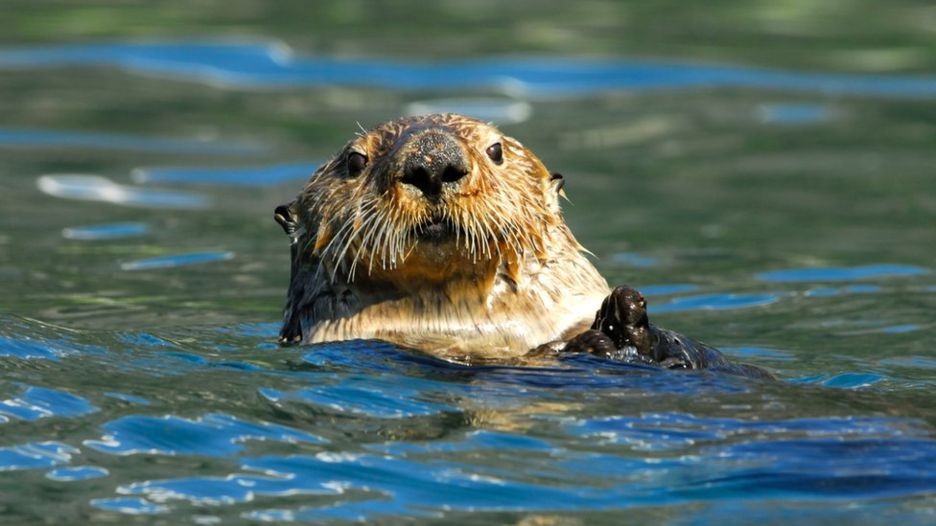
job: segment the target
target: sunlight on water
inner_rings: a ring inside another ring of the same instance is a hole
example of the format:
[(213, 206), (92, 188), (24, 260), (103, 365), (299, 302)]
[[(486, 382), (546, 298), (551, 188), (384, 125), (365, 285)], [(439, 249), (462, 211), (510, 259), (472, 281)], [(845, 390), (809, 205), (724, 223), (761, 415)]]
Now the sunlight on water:
[(253, 187), (287, 183), (300, 183), (308, 179), (320, 163), (306, 162), (302, 163), (249, 167), (241, 166), (222, 168), (166, 167), (139, 168), (134, 170), (133, 179), (138, 183), (210, 185), (229, 185)]
[(506, 93), (531, 96), (580, 95), (615, 89), (646, 90), (673, 88), (729, 87), (882, 96), (936, 97), (936, 76), (887, 76), (807, 73), (672, 62), (547, 58), (536, 57), (483, 59), (429, 64), (293, 55), (279, 43), (117, 42), (0, 50), (0, 68), (14, 69), (85, 65), (110, 65), (131, 71), (185, 79), (222, 87), (259, 88), (328, 85), (352, 85), (406, 89), (490, 88)]
[(93, 175), (65, 174), (55, 174), (38, 177), (37, 185), (42, 192), (59, 198), (92, 201), (99, 201), (126, 206), (187, 209), (206, 207), (209, 201), (207, 197), (194, 193), (133, 187), (115, 183), (104, 177)]
[(801, 269), (780, 270), (762, 273), (757, 275), (758, 279), (774, 282), (844, 281), (905, 276), (916, 276), (929, 273), (927, 269), (911, 265), (882, 264), (854, 267), (805, 268)]
[(0, 147), (73, 148), (80, 151), (94, 150), (159, 152), (176, 154), (185, 153), (204, 155), (239, 156), (263, 153), (267, 148), (254, 144), (242, 144), (235, 142), (215, 142), (175, 139), (165, 139), (94, 133), (45, 130), (28, 130), (0, 129)]
[(700, 295), (673, 298), (667, 303), (649, 306), (649, 311), (658, 313), (671, 312), (677, 312), (700, 309), (705, 310), (719, 310), (738, 309), (768, 305), (780, 300), (781, 295), (777, 294), (706, 294)]
[(127, 222), (125, 223), (112, 223), (97, 225), (91, 225), (79, 227), (69, 227), (62, 230), (62, 236), (67, 239), (91, 241), (94, 240), (105, 240), (139, 236), (146, 234), (150, 229), (148, 224), (136, 222)]
[(139, 416), (127, 416), (106, 424), (103, 428), (105, 435), (101, 440), (85, 440), (84, 445), (92, 449), (110, 454), (125, 455), (144, 453), (174, 455), (230, 455), (243, 449), (243, 443), (249, 440), (272, 440), (290, 442), (302, 441), (315, 443), (323, 441), (318, 437), (269, 423), (249, 423), (224, 414), (211, 414), (192, 420), (170, 416), (157, 417)]
[(46, 478), (56, 481), (63, 482), (71, 482), (87, 480), (109, 476), (109, 471), (103, 468), (92, 466), (76, 466), (54, 469), (46, 474)]
[(235, 257), (233, 253), (229, 252), (197, 252), (191, 253), (176, 254), (125, 262), (121, 263), (120, 268), (127, 271), (137, 271), (193, 265), (197, 265), (221, 261), (231, 260)]
[(474, 99), (436, 99), (413, 102), (406, 106), (404, 113), (408, 115), (422, 115), (436, 113), (459, 113), (472, 116), (480, 120), (494, 122), (501, 125), (520, 123), (528, 120), (532, 113), (532, 106), (524, 101), (516, 101), (508, 99), (478, 98)]

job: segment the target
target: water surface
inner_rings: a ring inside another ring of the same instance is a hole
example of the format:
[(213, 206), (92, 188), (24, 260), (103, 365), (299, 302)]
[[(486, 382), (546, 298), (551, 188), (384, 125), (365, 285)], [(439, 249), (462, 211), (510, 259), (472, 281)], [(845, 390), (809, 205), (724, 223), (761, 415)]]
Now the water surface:
[[(930, 9), (925, 3), (881, 6), (879, 15), (834, 23), (805, 8), (710, 6), (712, 14), (668, 13), (670, 32), (642, 32), (632, 21), (658, 20), (640, 3), (588, 3), (588, 11), (552, 14), (526, 5), (503, 7), (500, 18), (427, 7), (388, 21), (383, 44), (353, 48), (379, 32), (342, 10), (286, 6), (258, 18), (259, 2), (210, 13), (168, 2), (149, 12), (142, 40), (138, 5), (102, 12), (23, 5), (0, 52), (0, 85), (6, 117), (0, 127), (0, 283), (4, 291), (0, 314), (0, 507), (10, 523), (88, 522), (191, 524), (381, 520), (389, 523), (664, 524), (820, 523), (931, 524), (936, 510), (934, 309), (936, 305), (934, 202), (936, 64), (927, 59)], [(707, 373), (674, 373), (577, 356), (544, 367), (461, 367), (371, 340), (281, 349), (275, 342), (288, 274), (288, 241), (271, 217), (274, 207), (292, 198), (310, 172), (363, 126), (408, 113), (460, 110), (497, 122), (567, 178), (566, 219), (608, 281), (640, 287), (657, 322), (717, 346), (736, 359), (768, 369), (780, 379), (772, 383)], [(761, 38), (812, 52), (783, 54), (756, 44)], [(850, 13), (863, 12), (859, 2), (844, 2)]]

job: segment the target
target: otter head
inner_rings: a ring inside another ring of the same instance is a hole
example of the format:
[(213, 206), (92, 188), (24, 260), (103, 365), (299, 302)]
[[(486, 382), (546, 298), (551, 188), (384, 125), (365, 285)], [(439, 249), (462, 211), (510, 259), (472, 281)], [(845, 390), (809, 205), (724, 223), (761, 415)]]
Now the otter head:
[(499, 262), (518, 262), (528, 255), (542, 254), (547, 227), (560, 223), (556, 178), (516, 140), (506, 136), (489, 124), (459, 115), (447, 114), (407, 118), (389, 122), (356, 136), (316, 172), (296, 202), (277, 210), (277, 218), (292, 236), (298, 233), (299, 251), (307, 251), (321, 263), (330, 280), (359, 281), (387, 281), (412, 287), (414, 275), (423, 284), (438, 283), (462, 276), (492, 274)]
[(488, 123), (451, 113), (397, 119), (357, 135), (315, 172), (295, 202), (277, 208), (275, 216), (293, 240), (293, 272), (282, 337), (287, 341), (384, 336), (376, 327), (393, 327), (425, 331), (425, 326), (450, 326), (463, 322), (467, 328), (496, 323), (492, 305), (511, 301), (503, 297), (505, 288), (516, 292), (525, 274), (544, 268), (546, 260), (578, 256), (579, 247), (563, 222), (559, 205), (562, 177), (549, 172), (529, 150)]

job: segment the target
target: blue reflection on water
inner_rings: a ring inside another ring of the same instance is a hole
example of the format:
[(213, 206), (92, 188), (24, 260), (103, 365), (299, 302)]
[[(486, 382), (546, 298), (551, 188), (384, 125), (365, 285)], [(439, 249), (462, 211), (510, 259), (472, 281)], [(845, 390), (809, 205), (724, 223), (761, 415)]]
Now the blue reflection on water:
[(90, 466), (75, 466), (73, 467), (66, 467), (58, 468), (47, 473), (46, 478), (57, 481), (64, 482), (69, 482), (87, 480), (109, 476), (108, 470), (102, 467)]
[(435, 113), (458, 113), (472, 116), (478, 119), (503, 124), (519, 123), (528, 120), (532, 113), (532, 107), (529, 103), (510, 99), (482, 98), (445, 98), (419, 101), (408, 104), (405, 111), (406, 115), (419, 115)]
[(756, 278), (763, 281), (776, 282), (842, 281), (907, 276), (917, 276), (929, 273), (929, 269), (911, 265), (889, 264), (872, 265), (849, 267), (823, 267), (790, 269), (773, 271), (757, 274)]
[[(523, 402), (576, 392), (589, 394), (603, 391), (696, 394), (703, 392), (745, 392), (749, 387), (742, 377), (718, 375), (682, 375), (675, 382), (671, 372), (657, 367), (610, 361), (587, 354), (573, 354), (563, 358), (554, 366), (535, 367), (531, 366), (462, 365), (401, 349), (386, 342), (360, 340), (316, 345), (303, 358), (303, 364), (318, 371), (339, 374), (365, 374), (377, 379), (382, 374), (406, 375), (406, 385), (417, 385), (422, 389), (419, 397), (405, 396), (400, 399), (405, 405), (420, 400), (464, 397), (496, 407), (515, 402)], [(296, 396), (289, 400), (295, 403), (306, 403), (320, 411), (335, 411), (318, 403), (328, 399), (331, 388), (342, 390), (346, 384), (332, 382), (322, 388), (322, 398)], [(343, 400), (342, 405), (349, 407), (363, 406), (383, 417), (395, 418), (393, 409), (382, 413), (372, 397), (365, 394), (359, 398), (351, 397)], [(379, 391), (389, 379), (378, 379), (372, 389)], [(393, 391), (401, 388), (397, 384)]]
[(93, 355), (103, 355), (107, 352), (103, 347), (74, 342), (68, 332), (60, 331), (57, 327), (30, 320), (26, 320), (0, 313), (0, 357), (8, 357), (18, 359), (43, 359), (53, 361), (57, 361), (61, 358), (78, 354)]
[(96, 240), (103, 240), (118, 239), (139, 236), (146, 234), (149, 230), (149, 226), (145, 223), (135, 222), (123, 222), (121, 223), (112, 223), (74, 227), (70, 227), (63, 229), (62, 234), (66, 239), (91, 241)]
[(151, 404), (151, 402), (145, 398), (137, 396), (124, 393), (114, 392), (105, 392), (104, 394), (105, 396), (133, 404), (137, 404), (146, 406)]
[(692, 284), (662, 284), (658, 285), (648, 285), (639, 287), (639, 291), (645, 296), (665, 295), (685, 293), (697, 290), (700, 286)]
[(921, 329), (921, 326), (917, 324), (900, 324), (898, 325), (893, 325), (882, 328), (879, 332), (890, 334), (898, 334), (902, 333), (913, 332)]
[(510, 93), (533, 95), (583, 95), (598, 91), (622, 89), (701, 88), (715, 87), (777, 89), (795, 92), (833, 93), (862, 95), (936, 97), (936, 76), (808, 73), (677, 62), (570, 58), (501, 58), (425, 63), (370, 59), (353, 59), (294, 56), (283, 45), (273, 43), (179, 42), (126, 42), (60, 45), (0, 50), (0, 68), (11, 69), (88, 65), (114, 66), (135, 72), (175, 77), (217, 85), (246, 88), (333, 85), (374, 86), (401, 89), (495, 89)]
[(152, 167), (135, 169), (133, 174), (134, 180), (140, 183), (174, 183), (204, 185), (266, 186), (295, 181), (306, 181), (317, 168), (319, 163), (309, 162), (246, 167), (201, 168), (195, 167)]
[[(221, 156), (234, 155), (251, 155), (265, 152), (268, 148), (256, 144), (240, 143), (232, 141), (210, 142), (190, 139), (151, 138), (125, 135), (69, 131), (13, 129), (0, 129), (0, 146), (31, 147), (79, 148), (83, 150), (92, 149), (111, 151), (133, 151), (182, 154), (217, 155)], [(5, 53), (0, 50), (0, 58)]]
[(23, 359), (48, 359), (55, 360), (62, 356), (69, 354), (76, 351), (60, 345), (46, 341), (36, 341), (24, 338), (23, 339), (0, 336), (0, 356), (13, 357)]
[(758, 109), (758, 116), (764, 122), (771, 124), (796, 125), (811, 124), (823, 121), (828, 119), (830, 115), (830, 111), (826, 105), (819, 104), (791, 103), (762, 104)]
[(176, 254), (125, 262), (121, 264), (121, 270), (134, 271), (176, 267), (208, 263), (228, 260), (233, 259), (234, 255), (232, 252), (196, 252), (192, 253)]
[(144, 515), (161, 513), (167, 511), (169, 507), (159, 504), (155, 504), (141, 498), (135, 497), (122, 497), (118, 498), (95, 499), (90, 502), (91, 505), (102, 510), (134, 515)]
[(0, 416), (4, 415), (26, 421), (34, 421), (42, 418), (57, 417), (74, 417), (84, 415), (99, 410), (95, 406), (83, 398), (63, 391), (38, 387), (28, 386), (20, 396), (0, 402)]
[(881, 287), (876, 285), (864, 284), (857, 284), (843, 287), (819, 287), (808, 290), (804, 293), (808, 297), (828, 297), (846, 294), (855, 294), (876, 293), (881, 291)]
[(780, 300), (781, 295), (770, 293), (748, 294), (714, 293), (708, 294), (674, 298), (667, 303), (649, 306), (648, 310), (653, 313), (665, 313), (695, 310), (724, 310), (754, 307), (768, 305)]
[(270, 388), (262, 388), (259, 393), (271, 403), (278, 405), (292, 401), (319, 406), (332, 412), (363, 415), (384, 418), (401, 418), (434, 414), (446, 411), (457, 411), (455, 407), (426, 400), (425, 397), (434, 391), (447, 392), (439, 383), (414, 378), (401, 385), (398, 378), (365, 377), (351, 376), (331, 385), (326, 384), (292, 392), (284, 392)]
[(612, 260), (613, 262), (640, 268), (647, 268), (657, 266), (659, 263), (659, 259), (655, 257), (633, 253), (628, 253), (617, 253), (612, 255)]
[(842, 389), (857, 389), (867, 387), (879, 382), (885, 380), (885, 377), (877, 373), (845, 372), (843, 373), (831, 375), (827, 374), (819, 374), (790, 379), (789, 383), (810, 384), (818, 384), (826, 387)]
[(250, 440), (268, 440), (293, 443), (297, 442), (322, 443), (324, 439), (308, 433), (265, 422), (247, 422), (225, 414), (209, 414), (192, 420), (171, 415), (160, 417), (133, 415), (122, 417), (107, 423), (103, 427), (105, 434), (100, 440), (85, 440), (84, 445), (92, 449), (110, 454), (125, 455), (145, 453), (171, 455), (191, 455), (224, 456), (239, 453), (243, 448), (243, 442)]
[(79, 174), (53, 174), (40, 176), (37, 180), (37, 186), (42, 192), (59, 198), (92, 201), (98, 201), (127, 206), (173, 209), (188, 209), (205, 207), (208, 203), (208, 197), (196, 193), (136, 187), (118, 184), (102, 176)]
[(731, 357), (738, 358), (742, 360), (748, 360), (752, 358), (758, 359), (782, 361), (790, 361), (794, 360), (794, 356), (790, 353), (774, 349), (769, 349), (758, 347), (749, 346), (747, 347), (719, 347), (722, 352)]
[[(177, 500), (197, 504), (227, 505), (291, 495), (337, 495), (352, 491), (358, 496), (353, 501), (251, 511), (252, 517), (282, 520), (320, 520), (324, 517), (365, 520), (392, 514), (441, 516), (446, 511), (545, 511), (625, 509), (634, 506), (737, 499), (770, 499), (779, 495), (833, 498), (856, 498), (923, 494), (933, 489), (936, 478), (928, 467), (936, 457), (936, 444), (921, 421), (873, 417), (842, 417), (771, 420), (705, 417), (682, 413), (650, 413), (637, 416), (587, 418), (564, 423), (569, 433), (588, 446), (588, 451), (560, 447), (544, 439), (532, 439), (520, 433), (478, 431), (439, 441), (393, 443), (368, 447), (372, 452), (322, 452), (315, 455), (266, 456), (241, 459), (240, 470), (221, 476), (192, 476), (136, 482), (119, 487), (117, 492), (173, 506)], [(684, 455), (647, 456), (647, 450), (680, 451)], [(523, 461), (521, 472), (511, 467)]]
[(0, 447), (0, 472), (5, 471), (28, 469), (39, 469), (51, 467), (69, 462), (73, 455), (80, 453), (77, 448), (58, 442), (49, 441), (45, 442), (35, 442), (5, 447)]

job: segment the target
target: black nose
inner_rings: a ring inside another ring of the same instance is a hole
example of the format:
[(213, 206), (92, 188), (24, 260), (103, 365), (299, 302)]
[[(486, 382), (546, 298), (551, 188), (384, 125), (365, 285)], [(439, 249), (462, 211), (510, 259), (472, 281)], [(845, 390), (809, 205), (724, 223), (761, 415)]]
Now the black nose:
[(464, 152), (455, 137), (445, 130), (430, 129), (414, 133), (407, 141), (403, 148), (406, 156), (403, 165), (401, 182), (416, 187), (428, 198), (437, 198), (441, 193), (445, 184), (457, 182), (468, 173), (467, 162)]

